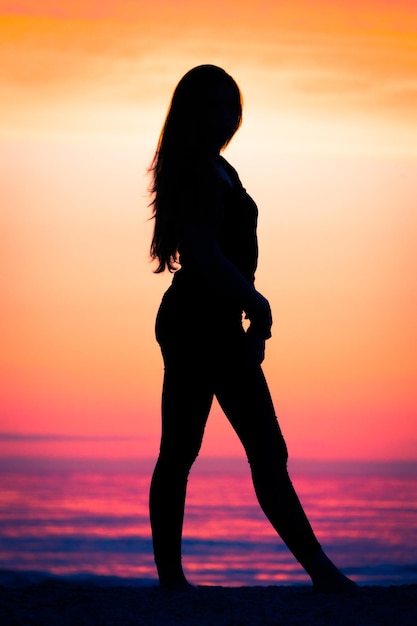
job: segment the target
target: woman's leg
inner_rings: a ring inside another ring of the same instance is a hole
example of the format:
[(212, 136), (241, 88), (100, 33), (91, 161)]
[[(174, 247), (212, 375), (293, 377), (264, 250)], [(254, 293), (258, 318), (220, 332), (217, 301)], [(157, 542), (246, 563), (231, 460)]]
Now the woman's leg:
[(269, 391), (261, 367), (245, 368), (241, 367), (237, 376), (236, 371), (223, 372), (216, 382), (215, 392), (219, 403), (240, 439), (245, 449), (251, 469), (255, 490), (260, 504), (268, 519), (290, 549), (297, 558), (320, 547), (296, 494), (287, 472), (287, 448), (277, 421)]
[(316, 590), (341, 590), (355, 585), (345, 578), (324, 554), (307, 518), (289, 477), (287, 470), (287, 449), (276, 418), (272, 401), (261, 366), (222, 369), (216, 380), (215, 394), (221, 406), (244, 446), (251, 469), (255, 490), (260, 504), (268, 519), (291, 551), (312, 578)]
[(150, 513), (155, 561), (161, 586), (166, 588), (187, 586), (181, 563), (181, 544), (186, 488), (189, 472), (201, 446), (205, 426), (212, 402), (213, 396), (203, 374), (189, 368), (185, 373), (182, 368), (167, 367), (165, 371), (162, 399), (162, 431), (160, 453), (152, 478), (150, 493)]

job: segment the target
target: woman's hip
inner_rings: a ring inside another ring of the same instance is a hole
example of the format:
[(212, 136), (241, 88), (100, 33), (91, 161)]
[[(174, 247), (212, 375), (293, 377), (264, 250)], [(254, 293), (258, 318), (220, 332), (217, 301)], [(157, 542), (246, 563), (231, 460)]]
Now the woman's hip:
[(157, 314), (155, 329), (157, 340), (165, 357), (170, 355), (178, 361), (189, 360), (215, 360), (238, 354), (243, 346), (245, 334), (242, 325), (240, 312), (220, 303), (198, 297), (184, 297), (171, 287), (165, 294), (163, 298)]

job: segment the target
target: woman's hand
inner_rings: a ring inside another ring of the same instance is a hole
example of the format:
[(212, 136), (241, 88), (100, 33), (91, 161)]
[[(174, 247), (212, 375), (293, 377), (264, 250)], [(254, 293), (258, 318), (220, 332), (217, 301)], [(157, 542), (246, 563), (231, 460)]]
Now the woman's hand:
[(246, 314), (246, 318), (250, 320), (251, 324), (249, 330), (251, 330), (251, 334), (255, 334), (255, 333), (265, 341), (271, 337), (272, 317), (271, 309), (268, 300), (258, 292), (254, 290), (254, 295), (252, 303), (245, 312)]

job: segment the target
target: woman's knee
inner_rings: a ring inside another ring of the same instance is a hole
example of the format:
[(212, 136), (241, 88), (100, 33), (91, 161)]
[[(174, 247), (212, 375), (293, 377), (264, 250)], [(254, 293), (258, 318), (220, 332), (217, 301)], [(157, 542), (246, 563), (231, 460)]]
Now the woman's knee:
[(165, 466), (170, 468), (171, 471), (183, 471), (187, 473), (189, 472), (199, 453), (200, 445), (187, 446), (166, 444), (162, 441), (159, 454), (159, 462)]
[(262, 469), (268, 472), (287, 472), (288, 451), (286, 443), (280, 431), (272, 437), (267, 437), (261, 442), (257, 443), (253, 441), (246, 448), (247, 457), (252, 470), (257, 469)]

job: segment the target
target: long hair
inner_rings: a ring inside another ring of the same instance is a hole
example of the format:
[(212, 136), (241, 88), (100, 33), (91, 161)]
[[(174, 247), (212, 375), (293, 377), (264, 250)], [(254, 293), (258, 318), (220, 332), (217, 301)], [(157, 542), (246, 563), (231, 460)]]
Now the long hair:
[(152, 180), (151, 188), (154, 229), (150, 250), (151, 258), (158, 261), (158, 266), (154, 272), (159, 273), (167, 269), (172, 272), (178, 268), (177, 258), (181, 235), (181, 224), (186, 207), (193, 204), (193, 198), (203, 198), (208, 216), (213, 206), (212, 201), (216, 192), (216, 174), (213, 165), (212, 149), (213, 145), (213, 130), (210, 126), (210, 116), (213, 106), (213, 94), (222, 93), (227, 89), (232, 98), (232, 118), (228, 127), (218, 139), (219, 144), (216, 148), (221, 150), (225, 148), (241, 124), (242, 116), (242, 100), (239, 88), (234, 80), (222, 69), (213, 65), (200, 65), (186, 73), (175, 89), (150, 169)]

